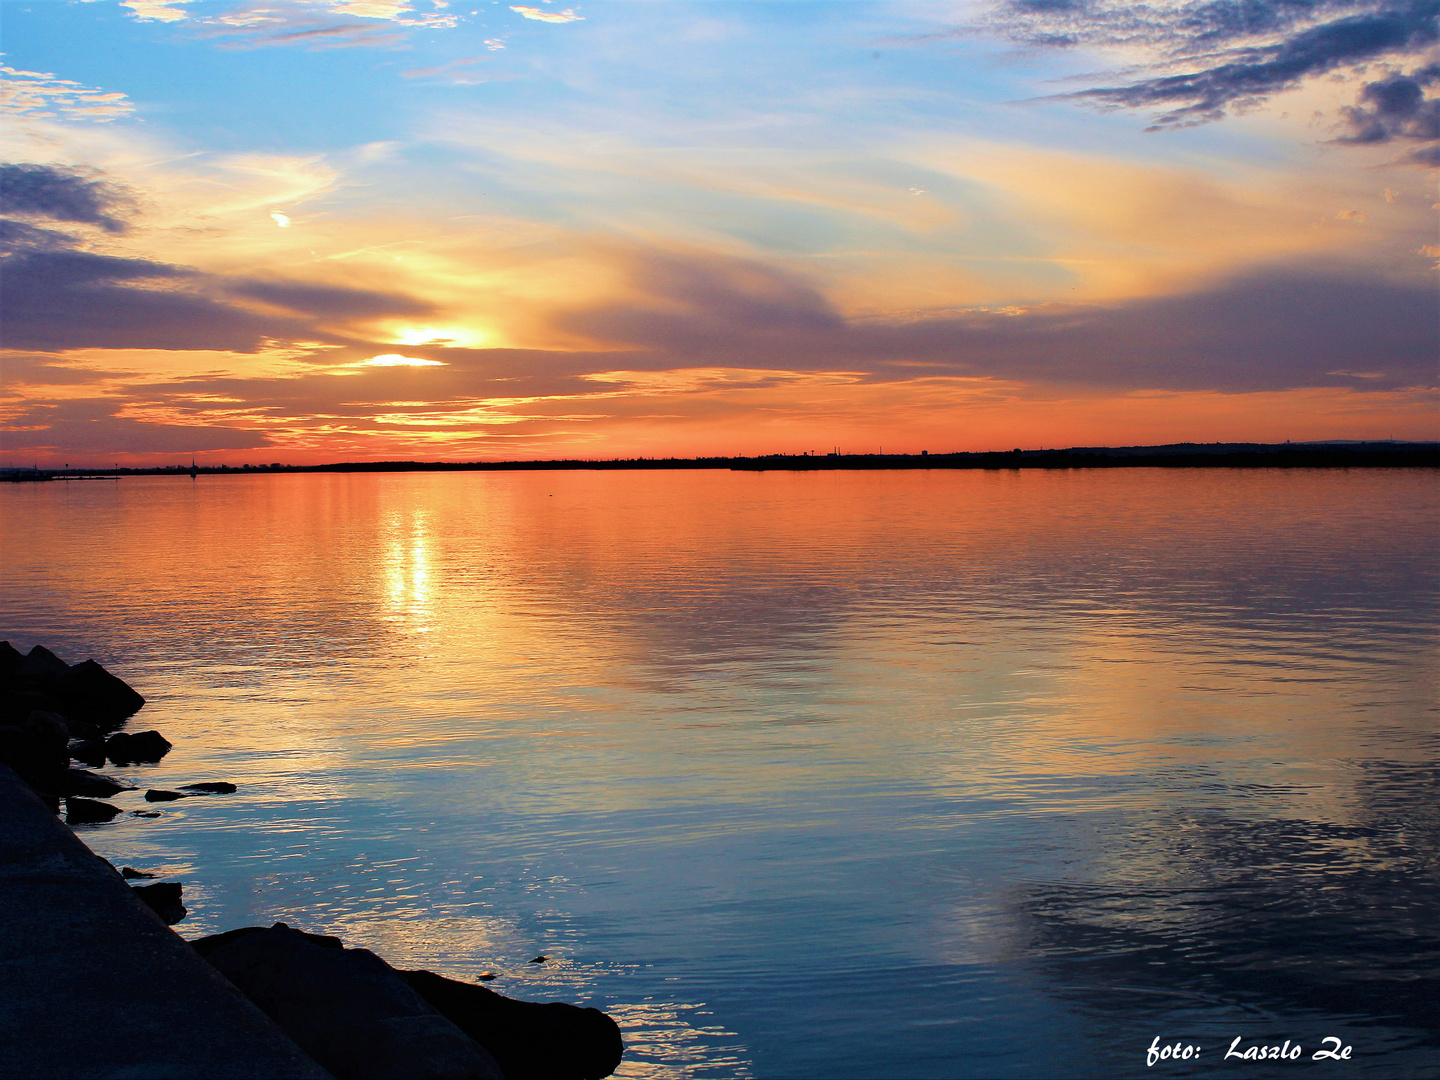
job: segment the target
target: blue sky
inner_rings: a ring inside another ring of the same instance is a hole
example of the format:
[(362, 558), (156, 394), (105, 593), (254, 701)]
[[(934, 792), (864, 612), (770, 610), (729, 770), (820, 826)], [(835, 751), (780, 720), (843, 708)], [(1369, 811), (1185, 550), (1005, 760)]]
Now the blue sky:
[(771, 451), (833, 446), (949, 449), (1244, 438), (1435, 437), (1435, 4), (1114, 2), (776, 3), (433, 4), (425, 0), (35, 0), (4, 3), (7, 289), (3, 455), (315, 460), (392, 456), (489, 458)]

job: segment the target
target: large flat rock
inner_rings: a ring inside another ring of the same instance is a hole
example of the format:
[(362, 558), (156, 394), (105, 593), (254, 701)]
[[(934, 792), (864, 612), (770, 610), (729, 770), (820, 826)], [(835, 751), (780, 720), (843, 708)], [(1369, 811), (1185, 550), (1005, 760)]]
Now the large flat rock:
[(9, 769), (0, 765), (0, 1048), (0, 1077), (137, 1080), (320, 1080), (329, 1076), (134, 895), (115, 870), (89, 850)]

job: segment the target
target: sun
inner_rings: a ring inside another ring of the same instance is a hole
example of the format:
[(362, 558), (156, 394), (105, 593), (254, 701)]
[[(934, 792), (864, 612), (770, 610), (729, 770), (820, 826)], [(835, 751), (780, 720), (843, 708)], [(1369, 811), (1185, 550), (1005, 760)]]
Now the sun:
[(415, 346), (426, 346), (448, 348), (470, 348), (477, 347), (485, 341), (488, 335), (468, 328), (458, 327), (411, 326), (400, 329), (390, 340), (396, 344)]
[(449, 366), (441, 361), (410, 357), (394, 353), (378, 355), (354, 365), (360, 367), (410, 367)]

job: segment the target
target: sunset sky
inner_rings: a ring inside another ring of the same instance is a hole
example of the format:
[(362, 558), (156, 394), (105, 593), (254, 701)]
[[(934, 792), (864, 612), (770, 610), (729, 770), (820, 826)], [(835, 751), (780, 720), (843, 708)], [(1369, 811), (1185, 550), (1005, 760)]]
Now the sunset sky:
[(0, 464), (430, 460), (982, 449), (1187, 441), (1438, 437), (1435, 174), (1440, 158), (1436, 0), (1156, 0), (1002, 0), (998, 3), (509, 3), (425, 0), (4, 0), (3, 335)]

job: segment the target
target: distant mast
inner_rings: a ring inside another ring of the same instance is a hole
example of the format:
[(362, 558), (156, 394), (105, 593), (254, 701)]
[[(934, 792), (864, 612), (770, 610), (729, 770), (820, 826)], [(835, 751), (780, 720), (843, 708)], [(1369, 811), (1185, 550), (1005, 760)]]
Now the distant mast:
[(189, 470), (188, 470), (192, 480), (196, 478), (198, 474), (198, 469), (195, 463), (194, 457), (192, 455), (192, 464)]

